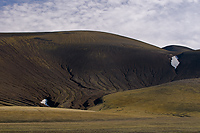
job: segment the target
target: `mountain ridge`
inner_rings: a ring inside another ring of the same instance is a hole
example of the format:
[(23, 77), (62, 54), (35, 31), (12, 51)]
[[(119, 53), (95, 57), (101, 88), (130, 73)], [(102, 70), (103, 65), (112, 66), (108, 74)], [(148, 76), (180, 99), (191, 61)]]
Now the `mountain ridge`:
[[(1, 93), (0, 104), (5, 105), (19, 105), (42, 106), (46, 106), (39, 103), (44, 99), (49, 99), (49, 105), (56, 107), (62, 107), (86, 109), (98, 103), (99, 98), (103, 97), (104, 95), (120, 91), (136, 89), (187, 78), (199, 77), (200, 74), (194, 72), (199, 71), (199, 64), (194, 64), (199, 58), (198, 50), (195, 54), (193, 51), (189, 54), (177, 55), (181, 61), (180, 65), (175, 69), (170, 65), (171, 57), (175, 54), (152, 45), (133, 39), (103, 32), (87, 31), (75, 31), (71, 32), (29, 33), (16, 33), (12, 34), (8, 33), (0, 33), (0, 65), (1, 76), (0, 85)], [(194, 69), (189, 69), (187, 73), (191, 73), (188, 77), (184, 75), (184, 71), (192, 64)], [(188, 62), (185, 58), (194, 55), (194, 59)]]

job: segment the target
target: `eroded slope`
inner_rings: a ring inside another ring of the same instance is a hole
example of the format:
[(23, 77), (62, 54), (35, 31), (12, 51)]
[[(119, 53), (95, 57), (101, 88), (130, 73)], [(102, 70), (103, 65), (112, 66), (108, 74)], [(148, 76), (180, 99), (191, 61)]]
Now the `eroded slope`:
[[(100, 32), (78, 31), (72, 32), (42, 33), (32, 33), (0, 34), (0, 105), (20, 105), (43, 106), (40, 102), (44, 99), (48, 99), (50, 106), (58, 107), (79, 108), (84, 109), (94, 105), (100, 102), (99, 100), (103, 95), (120, 91), (136, 89), (169, 82), (175, 79), (177, 80), (185, 77), (184, 75), (178, 76), (177, 73), (181, 67), (182, 63), (175, 69), (170, 65), (172, 54), (167, 51), (151, 45), (132, 39), (116, 35)], [(189, 78), (194, 77), (193, 73)], [(200, 76), (198, 74), (194, 76)]]

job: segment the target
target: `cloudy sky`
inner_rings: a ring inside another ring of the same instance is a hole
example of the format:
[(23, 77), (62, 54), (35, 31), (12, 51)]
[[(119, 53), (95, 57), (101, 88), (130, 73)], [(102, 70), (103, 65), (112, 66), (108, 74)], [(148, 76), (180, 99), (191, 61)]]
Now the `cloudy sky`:
[(171, 44), (179, 44), (196, 49), (200, 49), (200, 0), (72, 0), (4, 0), (0, 0), (0, 32), (31, 32), (58, 31), (81, 30), (95, 30), (108, 32), (126, 36), (146, 42), (161, 47)]

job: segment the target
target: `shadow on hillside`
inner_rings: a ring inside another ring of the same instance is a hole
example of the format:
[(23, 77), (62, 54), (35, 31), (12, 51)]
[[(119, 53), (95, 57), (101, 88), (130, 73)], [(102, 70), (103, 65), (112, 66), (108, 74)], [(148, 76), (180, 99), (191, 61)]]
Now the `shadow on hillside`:
[(47, 104), (51, 107), (58, 107), (59, 103), (57, 102), (52, 101), (51, 98), (52, 97), (47, 97), (49, 98), (45, 98), (48, 100)]

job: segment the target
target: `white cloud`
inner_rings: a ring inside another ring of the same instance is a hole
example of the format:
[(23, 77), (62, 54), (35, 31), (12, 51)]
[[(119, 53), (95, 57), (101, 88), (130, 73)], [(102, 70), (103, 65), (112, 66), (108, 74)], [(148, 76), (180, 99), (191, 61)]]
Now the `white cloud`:
[(10, 5), (0, 9), (0, 32), (10, 32), (33, 31), (53, 31), (76, 30), (97, 30), (115, 33), (131, 37), (162, 47), (168, 44), (180, 44), (187, 45), (193, 48), (200, 48), (200, 28), (199, 24), (200, 20), (200, 11), (199, 13), (200, 6), (198, 0), (150, 0), (109, 0), (76, 0), (72, 1), (68, 0), (51, 0), (41, 3), (33, 2)]

